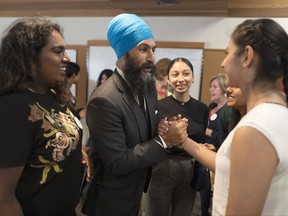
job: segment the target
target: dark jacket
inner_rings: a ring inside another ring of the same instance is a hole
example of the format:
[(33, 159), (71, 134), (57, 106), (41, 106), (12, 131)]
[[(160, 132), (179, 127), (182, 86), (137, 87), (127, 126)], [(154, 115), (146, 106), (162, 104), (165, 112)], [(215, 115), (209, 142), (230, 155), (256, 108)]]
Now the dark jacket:
[[(142, 111), (135, 99), (129, 87), (125, 81), (116, 70), (113, 75), (91, 95), (90, 101), (88, 104), (86, 117), (91, 139), (91, 151), (94, 170), (94, 178), (88, 193), (87, 201), (83, 207), (88, 210), (88, 215), (111, 216), (133, 216), (138, 214), (142, 192), (147, 189), (150, 176), (146, 177), (147, 171), (152, 165), (165, 159), (165, 150), (155, 141), (153, 137), (147, 137), (146, 128), (150, 130), (148, 134), (155, 135), (158, 122), (157, 113), (158, 115), (156, 92), (155, 95), (145, 95), (146, 99), (150, 125), (147, 125)], [(146, 189), (144, 187), (146, 181)]]

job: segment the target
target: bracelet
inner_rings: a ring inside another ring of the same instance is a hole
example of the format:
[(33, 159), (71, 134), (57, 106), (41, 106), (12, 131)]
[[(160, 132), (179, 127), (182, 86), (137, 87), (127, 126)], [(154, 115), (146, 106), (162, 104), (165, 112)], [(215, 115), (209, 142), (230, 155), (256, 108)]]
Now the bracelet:
[(185, 142), (181, 143), (183, 144), (176, 145), (179, 147), (177, 148), (183, 149), (185, 144)]
[(167, 145), (164, 141), (160, 135), (158, 136), (160, 140), (159, 142), (156, 137), (155, 139), (154, 139), (156, 143), (160, 145), (162, 148), (166, 149), (167, 147)]

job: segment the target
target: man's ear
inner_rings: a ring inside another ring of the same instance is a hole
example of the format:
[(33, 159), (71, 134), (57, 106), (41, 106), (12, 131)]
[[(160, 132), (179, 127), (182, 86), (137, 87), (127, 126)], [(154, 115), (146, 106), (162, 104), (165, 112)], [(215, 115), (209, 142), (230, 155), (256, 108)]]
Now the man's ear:
[(116, 64), (119, 69), (123, 71), (124, 71), (126, 64), (128, 53), (124, 55), (119, 59), (118, 60)]
[(248, 44), (245, 48), (245, 49), (243, 53), (243, 66), (246, 67), (250, 66), (252, 63), (255, 57), (255, 52), (253, 48), (249, 45)]

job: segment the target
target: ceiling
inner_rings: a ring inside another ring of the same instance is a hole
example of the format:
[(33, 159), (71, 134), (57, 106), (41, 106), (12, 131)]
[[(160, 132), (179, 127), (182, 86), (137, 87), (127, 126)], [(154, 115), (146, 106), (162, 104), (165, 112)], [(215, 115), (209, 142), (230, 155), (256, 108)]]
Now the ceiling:
[(168, 5), (157, 2), (161, 0), (0, 0), (0, 17), (15, 17), (28, 16), (43, 15), (57, 17), (78, 17), (82, 16), (86, 17), (90, 16), (94, 17), (109, 16), (114, 16), (120, 13), (134, 13), (140, 16), (205, 16), (228, 17), (258, 17), (256, 16), (284, 17), (288, 16), (288, 0), (202, 0), (178, 0), (179, 4)]

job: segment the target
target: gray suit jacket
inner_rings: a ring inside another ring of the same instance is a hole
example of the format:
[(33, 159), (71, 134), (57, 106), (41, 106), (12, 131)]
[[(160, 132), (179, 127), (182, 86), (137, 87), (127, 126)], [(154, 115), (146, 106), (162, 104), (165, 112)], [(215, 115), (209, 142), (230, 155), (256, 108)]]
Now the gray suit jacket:
[(140, 202), (143, 190), (147, 190), (147, 187), (150, 177), (147, 173), (148, 168), (154, 164), (164, 160), (166, 156), (165, 151), (152, 137), (147, 137), (146, 128), (150, 129), (150, 134), (154, 136), (157, 128), (158, 120), (157, 98), (156, 95), (145, 95), (150, 121), (150, 125), (147, 125), (142, 111), (135, 99), (128, 85), (118, 72), (115, 69), (115, 73), (93, 93), (88, 104), (86, 119), (90, 134), (90, 143), (91, 153), (94, 171), (94, 177), (87, 195), (87, 200), (84, 206), (88, 215), (119, 216), (136, 216), (138, 213)]

